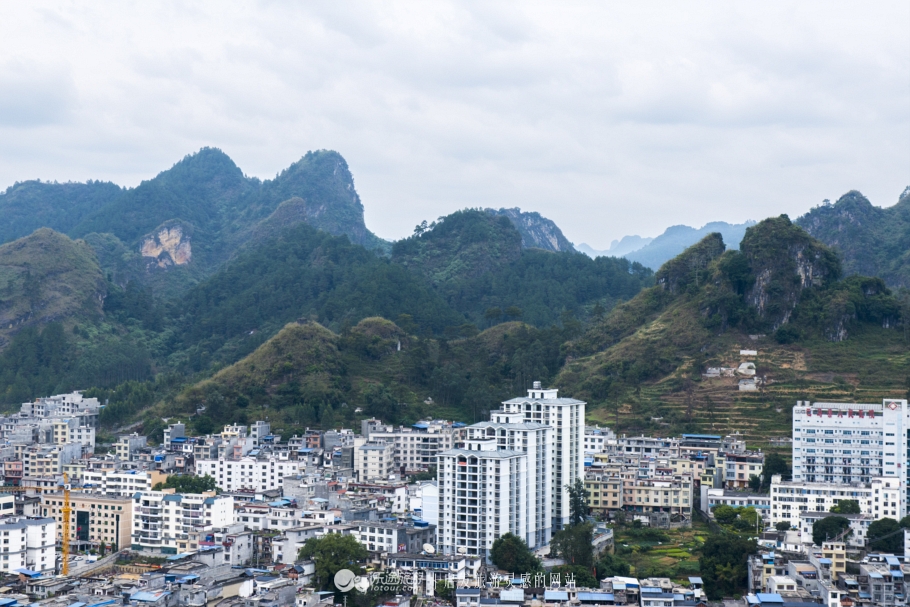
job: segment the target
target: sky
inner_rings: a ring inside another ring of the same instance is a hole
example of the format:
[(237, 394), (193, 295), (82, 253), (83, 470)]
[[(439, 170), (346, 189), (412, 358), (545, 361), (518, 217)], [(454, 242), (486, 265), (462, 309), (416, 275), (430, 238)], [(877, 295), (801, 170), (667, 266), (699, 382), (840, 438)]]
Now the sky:
[(655, 2), (382, 2), (0, 2), (0, 189), (28, 179), (68, 181), (109, 180), (131, 188), (205, 145), (223, 149), (247, 175), (268, 179), (312, 149), (335, 149), (346, 158), (365, 208), (366, 226), (385, 239), (409, 236), (415, 224), (467, 207), (519, 207), (553, 219), (571, 241), (603, 249), (627, 233), (653, 237), (675, 223), (699, 227), (710, 221), (738, 222), (786, 213), (795, 218), (821, 202), (857, 188), (878, 206), (893, 206), (910, 179), (910, 2)]

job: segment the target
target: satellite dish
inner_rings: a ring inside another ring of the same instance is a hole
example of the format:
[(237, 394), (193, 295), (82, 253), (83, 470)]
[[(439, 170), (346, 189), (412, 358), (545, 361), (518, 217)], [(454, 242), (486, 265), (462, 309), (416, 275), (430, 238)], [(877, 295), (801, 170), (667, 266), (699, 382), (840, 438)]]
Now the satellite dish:
[(467, 550), (466, 551), (466, 547), (459, 547), (456, 551), (460, 554), (466, 554)]
[(423, 545), (423, 550), (429, 554), (434, 554), (435, 552), (435, 548), (432, 544), (426, 543), (424, 544)]

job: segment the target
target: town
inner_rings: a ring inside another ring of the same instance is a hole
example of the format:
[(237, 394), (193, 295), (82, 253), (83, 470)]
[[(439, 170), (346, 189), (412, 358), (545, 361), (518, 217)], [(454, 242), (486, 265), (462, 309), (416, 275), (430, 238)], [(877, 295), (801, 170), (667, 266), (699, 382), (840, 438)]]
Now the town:
[[(457, 607), (500, 605), (556, 607), (610, 605), (661, 607), (711, 605), (706, 590), (725, 587), (723, 577), (705, 572), (705, 552), (720, 532), (745, 561), (747, 588), (724, 604), (767, 606), (821, 604), (836, 607), (907, 604), (903, 575), (908, 574), (907, 457), (901, 440), (910, 434), (910, 411), (904, 399), (867, 404), (797, 402), (793, 409), (793, 439), (780, 439), (791, 451), (792, 468), (780, 454), (748, 449), (741, 435), (618, 436), (608, 428), (585, 425), (585, 404), (535, 382), (527, 394), (506, 400), (483, 422), (472, 424), (430, 419), (398, 428), (371, 417), (355, 429), (315, 430), (289, 437), (275, 435), (267, 421), (225, 426), (220, 433), (189, 437), (185, 423), (169, 423), (158, 446), (136, 433), (122, 435), (108, 448), (96, 444), (96, 422), (103, 404), (78, 392), (36, 399), (2, 420), (3, 485), (0, 489), (3, 587), (0, 605), (70, 605), (223, 606), (335, 605), (338, 591), (390, 606), (446, 601)], [(691, 555), (692, 545), (702, 552), (701, 563)]]

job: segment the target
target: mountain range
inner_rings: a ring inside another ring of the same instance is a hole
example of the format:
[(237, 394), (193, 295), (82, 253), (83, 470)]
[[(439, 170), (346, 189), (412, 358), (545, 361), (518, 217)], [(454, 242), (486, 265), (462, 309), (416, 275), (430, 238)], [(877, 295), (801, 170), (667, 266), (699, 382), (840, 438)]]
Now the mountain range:
[(640, 263), (646, 267), (657, 269), (664, 263), (675, 257), (710, 233), (720, 233), (731, 248), (738, 248), (747, 228), (755, 224), (754, 220), (739, 224), (731, 224), (724, 222), (711, 222), (700, 228), (694, 228), (682, 225), (671, 226), (657, 237), (626, 236), (619, 240), (614, 240), (609, 250), (597, 251), (584, 244), (577, 247), (579, 251), (593, 257), (602, 256), (622, 257)]
[[(876, 398), (905, 390), (910, 337), (910, 303), (890, 290), (905, 275), (900, 250), (907, 192), (893, 209), (877, 209), (855, 191), (792, 222), (785, 215), (751, 224), (710, 224), (699, 229), (676, 226), (654, 240), (627, 238), (610, 246), (627, 258), (582, 255), (550, 219), (517, 209), (464, 209), (417, 228), (412, 236), (390, 244), (369, 232), (347, 163), (334, 151), (311, 152), (269, 181), (247, 178), (222, 151), (205, 149), (131, 190), (100, 181), (81, 184), (17, 183), (0, 196), (0, 214), (11, 219), (0, 230), (0, 364), (0, 403), (12, 405), (40, 395), (78, 388), (108, 400), (101, 426), (111, 429), (138, 419), (147, 433), (160, 434), (163, 416), (188, 420), (200, 431), (224, 422), (268, 416), (278, 431), (294, 432), (311, 425), (353, 424), (364, 414), (404, 422), (428, 415), (471, 421), (536, 381), (551, 382), (590, 403), (589, 418), (624, 431), (743, 431), (759, 446), (787, 433), (788, 407), (798, 398)], [(758, 350), (759, 381), (741, 390), (736, 378), (703, 378), (707, 366), (738, 366), (740, 350)]]

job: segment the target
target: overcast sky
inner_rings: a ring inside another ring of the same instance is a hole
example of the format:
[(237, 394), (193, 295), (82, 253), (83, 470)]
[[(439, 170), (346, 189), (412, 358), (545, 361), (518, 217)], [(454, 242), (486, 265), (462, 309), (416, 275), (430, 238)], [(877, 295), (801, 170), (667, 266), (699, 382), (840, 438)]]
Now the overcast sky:
[(0, 189), (24, 179), (71, 180), (102, 179), (133, 187), (204, 145), (222, 148), (249, 175), (270, 178), (311, 149), (336, 149), (347, 159), (363, 202), (368, 227), (388, 240), (407, 236), (415, 224), (466, 207), (519, 207), (552, 217), (570, 240), (602, 248), (625, 234), (657, 235), (673, 223), (699, 226), (714, 219), (737, 222), (785, 213), (795, 218), (819, 202), (858, 188), (876, 205), (891, 206), (910, 181), (910, 2), (551, 2), (384, 2), (335, 2), (0, 3)]

